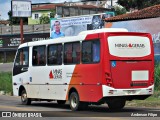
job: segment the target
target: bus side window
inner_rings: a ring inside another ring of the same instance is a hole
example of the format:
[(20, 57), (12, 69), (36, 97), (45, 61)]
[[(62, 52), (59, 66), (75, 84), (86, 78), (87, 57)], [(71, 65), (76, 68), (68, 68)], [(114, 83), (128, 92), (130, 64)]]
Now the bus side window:
[(66, 43), (64, 46), (64, 63), (67, 64), (71, 64), (72, 62), (72, 43)]
[(67, 64), (79, 64), (80, 62), (80, 42), (75, 42), (71, 43), (68, 43), (64, 44), (64, 63)]
[(73, 50), (72, 55), (73, 63), (77, 63), (76, 64), (80, 63), (80, 43), (78, 41), (77, 43), (73, 43)]
[(60, 65), (62, 64), (62, 44), (61, 44), (57, 46), (57, 64)]
[(48, 65), (61, 65), (62, 63), (62, 44), (56, 44), (58, 45), (54, 44), (56, 45), (49, 45), (48, 48)]
[(88, 63), (92, 62), (92, 59), (91, 56), (92, 58), (91, 53), (92, 45), (91, 47), (92, 43), (91, 41), (86, 41), (82, 43), (82, 63)]
[(47, 47), (43, 46), (37, 46), (33, 47), (33, 52), (32, 61), (32, 65), (37, 66), (42, 66), (46, 65), (46, 53), (45, 48)]

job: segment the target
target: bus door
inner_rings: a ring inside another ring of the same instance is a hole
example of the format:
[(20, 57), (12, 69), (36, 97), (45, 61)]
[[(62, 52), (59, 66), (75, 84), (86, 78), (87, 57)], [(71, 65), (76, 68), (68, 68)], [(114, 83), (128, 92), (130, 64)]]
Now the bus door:
[(133, 33), (130, 35), (110, 36), (108, 38), (108, 42), (110, 57), (110, 66), (112, 79), (114, 88), (120, 88), (118, 89), (125, 88), (132, 88), (147, 87), (153, 84), (153, 73), (154, 69), (153, 50), (151, 46), (151, 41), (148, 37), (144, 36), (144, 34), (140, 36), (132, 35)]
[(15, 60), (13, 70), (13, 87), (14, 95), (18, 95), (18, 90), (20, 85), (27, 85), (25, 84), (29, 83), (29, 74), (28, 70), (29, 64), (29, 47), (26, 47), (18, 49)]

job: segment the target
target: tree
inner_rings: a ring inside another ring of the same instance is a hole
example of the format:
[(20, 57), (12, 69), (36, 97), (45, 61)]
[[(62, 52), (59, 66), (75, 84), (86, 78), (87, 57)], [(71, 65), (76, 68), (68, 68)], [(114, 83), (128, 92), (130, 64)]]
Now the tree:
[(50, 22), (50, 18), (44, 14), (40, 17), (40, 24), (49, 24)]
[(141, 9), (151, 6), (158, 4), (160, 4), (160, 0), (118, 0), (117, 3), (123, 6), (128, 10), (130, 10), (130, 8), (134, 8)]
[(114, 6), (114, 7), (116, 15), (118, 15), (125, 14), (127, 11), (125, 8), (120, 5), (118, 5)]
[[(12, 17), (12, 12), (10, 11), (8, 12), (9, 20), (11, 25), (19, 25), (20, 23), (20, 17)], [(26, 24), (27, 26), (28, 22), (28, 18), (26, 17), (21, 19), (23, 19), (23, 24)]]
[(55, 16), (55, 10), (51, 10), (50, 17), (50, 18), (54, 18)]

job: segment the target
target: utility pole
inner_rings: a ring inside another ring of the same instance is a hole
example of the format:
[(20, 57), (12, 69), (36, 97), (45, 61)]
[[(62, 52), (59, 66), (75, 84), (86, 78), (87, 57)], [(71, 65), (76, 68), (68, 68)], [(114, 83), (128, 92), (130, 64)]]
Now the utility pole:
[(21, 45), (24, 41), (23, 40), (23, 20), (21, 16), (20, 21), (20, 32), (21, 30), (20, 34), (21, 40)]
[(113, 5), (113, 1), (111, 0), (111, 8)]

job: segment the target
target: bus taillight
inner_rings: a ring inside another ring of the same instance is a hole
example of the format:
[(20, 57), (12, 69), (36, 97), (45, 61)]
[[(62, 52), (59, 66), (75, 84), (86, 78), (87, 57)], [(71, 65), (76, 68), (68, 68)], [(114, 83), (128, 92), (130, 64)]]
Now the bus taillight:
[(113, 86), (113, 84), (111, 78), (111, 74), (107, 72), (106, 71), (105, 75), (108, 87), (109, 86)]

